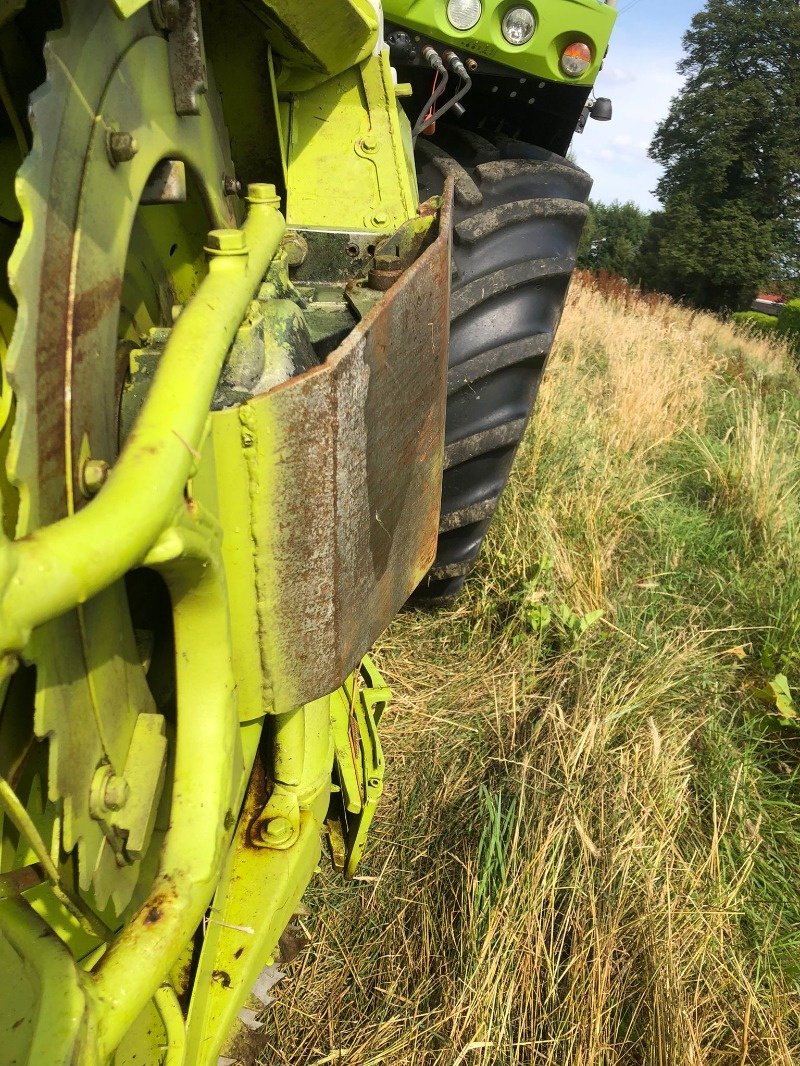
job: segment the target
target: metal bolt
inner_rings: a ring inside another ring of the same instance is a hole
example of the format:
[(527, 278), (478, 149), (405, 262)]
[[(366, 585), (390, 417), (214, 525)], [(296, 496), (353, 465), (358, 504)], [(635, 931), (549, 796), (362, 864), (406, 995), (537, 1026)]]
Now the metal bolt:
[(86, 496), (93, 496), (99, 491), (107, 479), (109, 471), (109, 465), (105, 460), (97, 459), (87, 459), (83, 464), (81, 471), (81, 486), (83, 491)]
[(275, 185), (270, 183), (250, 183), (247, 188), (247, 198), (251, 204), (268, 204), (277, 207), (280, 202)]
[(123, 132), (109, 131), (107, 138), (107, 149), (109, 157), (113, 165), (132, 160), (135, 155), (138, 151), (138, 144), (134, 137), (129, 132)]
[(241, 182), (233, 176), (229, 175), (225, 175), (223, 179), (223, 190), (226, 196), (239, 196), (242, 188)]
[(289, 266), (299, 266), (305, 261), (308, 251), (307, 240), (299, 233), (290, 231), (285, 234), (282, 243), (287, 255), (287, 262)]
[(278, 816), (262, 825), (261, 830), (262, 838), (266, 844), (279, 845), (284, 843), (292, 837), (292, 829), (291, 824), (286, 817)]
[(205, 249), (211, 256), (246, 255), (247, 249), (244, 232), (236, 228), (209, 230)]
[(369, 134), (363, 137), (358, 143), (362, 151), (371, 153), (377, 150), (377, 141), (374, 135)]
[(472, 58), (467, 58), (465, 66), (469, 72), (475, 71), (478, 67), (478, 62)]
[(371, 219), (371, 222), (373, 225), (380, 226), (384, 225), (388, 220), (388, 216), (385, 212), (379, 211), (374, 214)]
[(106, 808), (113, 811), (120, 810), (127, 803), (130, 793), (130, 786), (123, 776), (112, 773), (110, 773), (104, 787), (103, 794), (103, 802)]

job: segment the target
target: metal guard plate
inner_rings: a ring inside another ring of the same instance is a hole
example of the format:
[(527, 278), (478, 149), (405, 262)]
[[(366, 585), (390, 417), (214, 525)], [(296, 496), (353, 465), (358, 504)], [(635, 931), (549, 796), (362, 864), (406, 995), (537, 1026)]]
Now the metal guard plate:
[[(241, 427), (258, 453), (250, 458), (250, 489), (262, 659), (271, 689), (272, 710), (279, 712), (305, 704), (337, 688), (395, 616), (431, 565), (436, 549), (444, 449), (449, 310), (452, 191), (447, 187), (440, 216), (438, 236), (322, 365), (288, 381), (237, 409)], [(253, 465), (260, 471), (254, 486)]]

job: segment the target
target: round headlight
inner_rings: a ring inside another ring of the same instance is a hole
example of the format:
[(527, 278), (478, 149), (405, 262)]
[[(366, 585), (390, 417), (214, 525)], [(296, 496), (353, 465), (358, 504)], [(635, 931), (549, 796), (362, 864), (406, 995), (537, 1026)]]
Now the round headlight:
[(509, 10), (502, 19), (501, 27), (503, 36), (510, 45), (520, 46), (526, 44), (532, 37), (536, 27), (536, 21), (532, 12), (527, 7), (516, 7)]
[(564, 73), (570, 77), (580, 77), (586, 72), (591, 64), (592, 59), (590, 47), (582, 42), (574, 42), (565, 49), (561, 57), (561, 67)]
[(447, 7), (447, 16), (450, 23), (458, 30), (468, 30), (474, 27), (480, 19), (482, 11), (481, 0), (449, 0)]

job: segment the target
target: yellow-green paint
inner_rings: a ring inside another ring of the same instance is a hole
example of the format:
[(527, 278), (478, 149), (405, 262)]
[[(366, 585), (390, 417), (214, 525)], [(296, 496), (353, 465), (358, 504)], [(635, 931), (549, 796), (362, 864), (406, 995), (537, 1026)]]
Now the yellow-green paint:
[(326, 0), (324, 9), (294, 0), (245, 0), (248, 7), (262, 20), (267, 38), (274, 50), (283, 57), (285, 70), (294, 76), (296, 85), (309, 86), (339, 73), (366, 58), (376, 47), (378, 31), (377, 13), (369, 0)]
[(170, 526), (184, 486), (191, 473), (224, 357), (285, 230), (272, 186), (252, 186), (248, 218), (241, 231), (216, 231), (209, 272), (195, 298), (176, 322), (148, 397), (118, 460), (100, 494), (82, 510), (22, 540), (2, 544), (2, 573), (6, 579), (0, 602), (0, 648), (5, 654), (24, 649), (33, 628), (85, 601), (147, 558), (157, 561), (161, 554), (172, 552), (175, 541)]
[[(198, 262), (178, 257), (171, 279), (176, 303), (183, 303), (153, 382), (117, 462), (96, 497), (65, 519), (14, 542), (15, 494), (3, 480), (5, 536), (0, 543), (0, 660), (9, 676), (51, 619), (77, 606), (90, 622), (117, 619), (122, 576), (140, 564), (161, 573), (172, 600), (177, 672), (177, 737), (169, 735), (171, 785), (165, 826), (154, 831), (164, 842), (153, 881), (119, 917), (110, 906), (102, 912), (117, 934), (107, 948), (103, 928), (93, 937), (59, 897), (59, 877), (77, 879), (77, 860), (58, 851), (66, 825), (45, 793), (46, 769), (28, 797), (56, 859), (50, 877), (22, 889), (0, 872), (0, 966), (14, 992), (0, 1006), (5, 1053), (30, 1064), (209, 1066), (254, 978), (272, 952), (316, 867), (329, 800), (335, 746), (341, 771), (361, 776), (362, 814), (370, 816), (382, 785), (383, 766), (369, 691), (384, 689), (366, 667), (366, 688), (345, 687), (297, 710), (274, 716), (269, 672), (255, 541), (269, 526), (269, 513), (253, 518), (254, 485), (264, 487), (271, 465), (248, 456), (248, 426), (239, 411), (208, 413), (222, 362), (286, 228), (273, 189), (253, 184), (242, 230), (211, 233), (209, 270), (198, 286)], [(267, 35), (284, 62), (274, 86), (287, 120), (287, 210), (294, 226), (392, 231), (416, 215), (417, 197), (408, 123), (397, 102), (386, 52), (374, 55), (378, 23), (370, 0), (331, 0), (323, 19), (307, 5), (287, 0), (266, 11)], [(122, 747), (142, 764), (125, 769), (136, 794), (131, 806), (106, 820), (141, 845), (149, 838), (165, 764), (161, 714), (131, 716), (132, 743)], [(172, 216), (149, 208), (131, 242), (133, 266), (119, 335), (133, 342), (157, 316), (137, 299), (147, 286), (136, 275), (137, 240), (169, 250)], [(263, 755), (297, 814), (297, 833), (284, 847), (253, 845), (253, 822), (269, 817), (269, 790), (254, 790), (250, 771)], [(211, 899), (212, 908), (186, 1025), (172, 984)], [(13, 328), (14, 307), (0, 294), (0, 355)], [(364, 780), (362, 754), (348, 743), (354, 697), (357, 734), (367, 742), (369, 774)], [(364, 817), (346, 859), (349, 874), (361, 855), (368, 818)], [(140, 0), (116, 0), (120, 19), (144, 20)], [(38, 858), (23, 834), (16, 850), (17, 867)], [(236, 926), (257, 930), (246, 950), (236, 957)], [(222, 959), (229, 960), (233, 991), (213, 979)], [(70, 682), (55, 680), (52, 687), (66, 709), (70, 704)], [(12, 413), (4, 379), (0, 383), (0, 421)], [(90, 663), (81, 684), (96, 685), (102, 663)], [(275, 34), (276, 12), (295, 36)]]
[(288, 159), (287, 226), (390, 232), (416, 213), (418, 196), (408, 133), (408, 121), (398, 103), (387, 52), (380, 53), (316, 87), (302, 92), (292, 92), (278, 82), (281, 95), (289, 98), (287, 121), (288, 135)]
[[(384, 761), (378, 730), (379, 722), (392, 694), (369, 656), (363, 660), (359, 671), (348, 680), (340, 691), (339, 698), (331, 702), (331, 712), (335, 749), (335, 763), (338, 788), (334, 813), (329, 820), (329, 827), (334, 845), (334, 862), (346, 879), (352, 879), (364, 853), (367, 835), (383, 789)], [(357, 737), (360, 757), (354, 760), (352, 755), (353, 737)]]

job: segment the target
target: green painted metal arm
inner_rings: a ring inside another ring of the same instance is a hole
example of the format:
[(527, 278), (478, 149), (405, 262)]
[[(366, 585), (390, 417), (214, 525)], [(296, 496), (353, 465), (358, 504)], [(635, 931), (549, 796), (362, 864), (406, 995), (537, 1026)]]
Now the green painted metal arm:
[(218, 630), (229, 604), (221, 561), (205, 533), (187, 527), (178, 531), (174, 543), (177, 556), (160, 568), (170, 590), (177, 647), (182, 651), (176, 659), (178, 702), (177, 746), (169, 830), (162, 849), (158, 875), (148, 897), (84, 983), (93, 1023), (86, 1037), (99, 1048), (101, 1060), (105, 1062), (177, 960), (183, 947), (200, 924), (218, 881), (237, 802), (233, 795), (241, 773), (236, 692), (230, 657), (230, 636)]
[(98, 496), (82, 510), (19, 541), (3, 543), (0, 570), (5, 586), (0, 603), (0, 654), (22, 651), (33, 628), (87, 600), (140, 563), (172, 520), (197, 453), (214, 391), (227, 351), (284, 233), (285, 223), (278, 209), (278, 200), (272, 185), (251, 185), (249, 191), (250, 211), (242, 230), (213, 231), (209, 236), (210, 270), (197, 292), (176, 322), (148, 396), (118, 460)]

